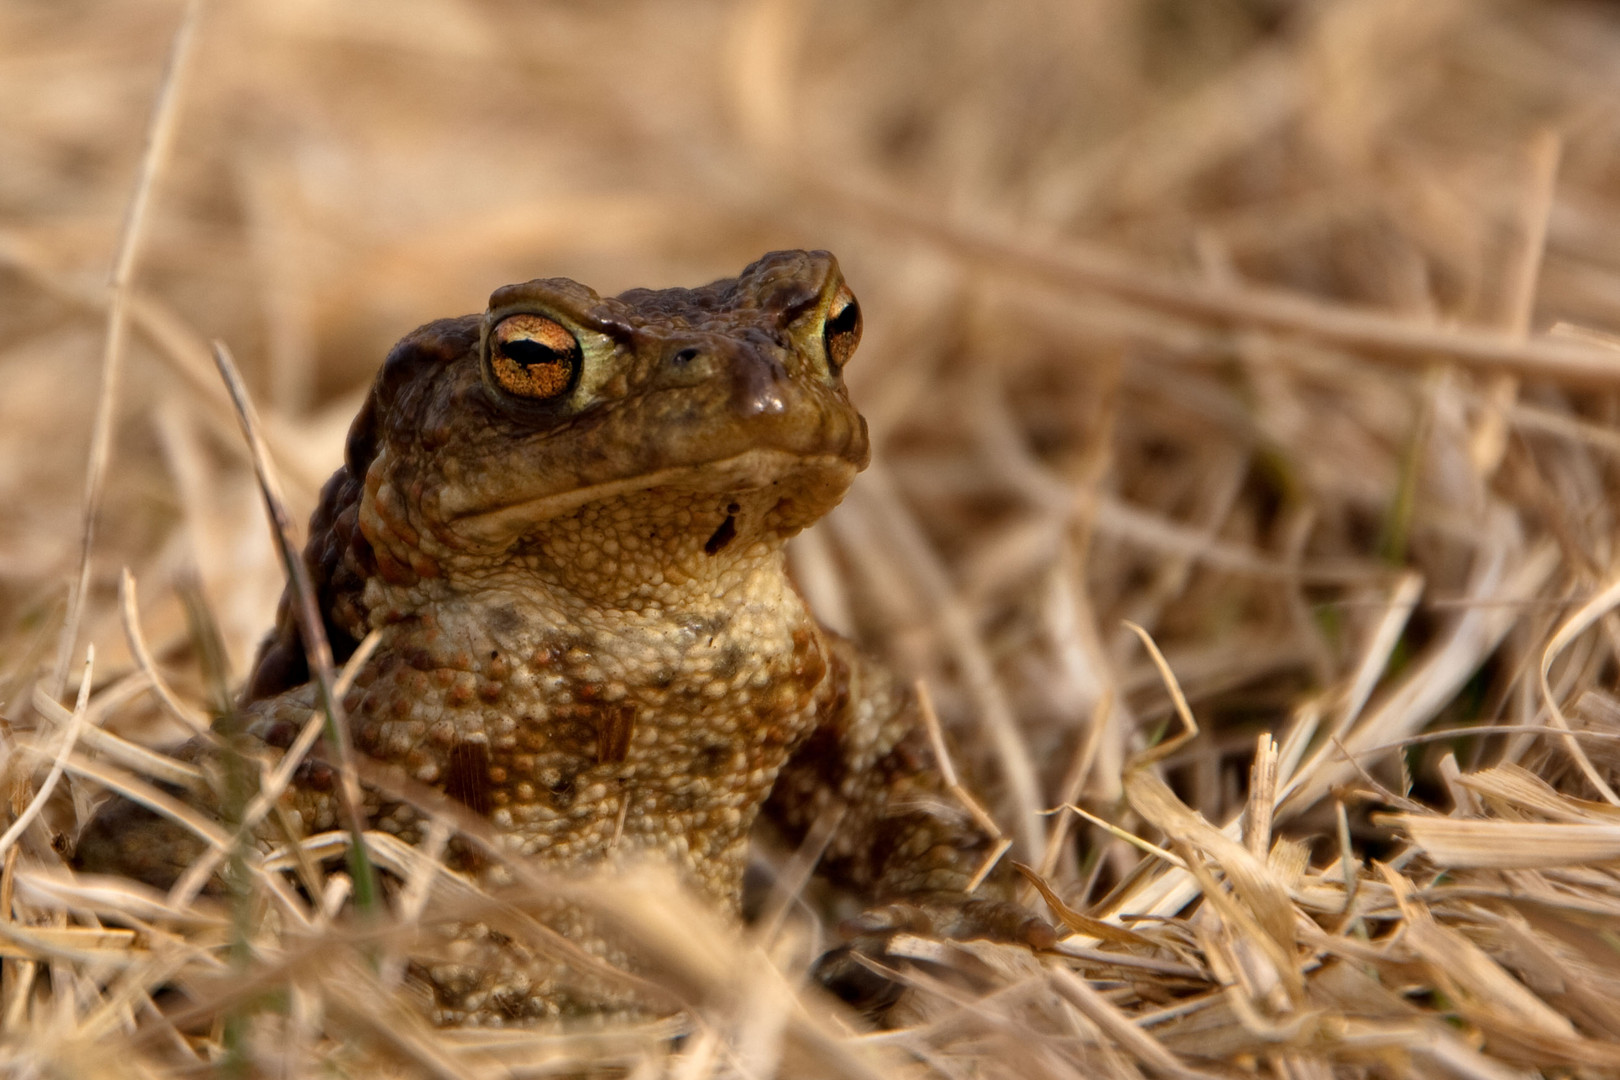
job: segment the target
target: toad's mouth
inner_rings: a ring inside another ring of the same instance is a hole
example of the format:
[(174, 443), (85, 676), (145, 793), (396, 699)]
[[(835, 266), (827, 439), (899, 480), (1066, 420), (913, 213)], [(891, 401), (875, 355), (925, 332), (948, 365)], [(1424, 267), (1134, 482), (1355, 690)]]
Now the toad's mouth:
[(696, 493), (735, 494), (769, 492), (771, 527), (788, 536), (814, 522), (840, 502), (861, 467), (847, 457), (832, 453), (805, 455), (772, 448), (754, 448), (723, 459), (677, 466), (497, 505), (461, 508), (443, 506), (448, 524), (458, 537), (477, 544), (497, 546), (511, 543), (546, 522), (569, 515), (590, 504), (659, 489)]

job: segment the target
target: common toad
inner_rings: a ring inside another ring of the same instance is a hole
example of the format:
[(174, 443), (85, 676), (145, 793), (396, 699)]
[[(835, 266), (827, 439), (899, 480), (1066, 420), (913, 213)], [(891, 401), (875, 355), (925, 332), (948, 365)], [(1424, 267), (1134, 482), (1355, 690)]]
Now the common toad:
[[(372, 629), (381, 636), (345, 701), (355, 748), (466, 804), (523, 853), (548, 866), (573, 868), (639, 852), (669, 860), (694, 887), (728, 909), (738, 908), (750, 831), (762, 810), (794, 842), (835, 805), (844, 811), (820, 870), (874, 900), (927, 899), (912, 910), (978, 911), (946, 929), (1038, 939), (1045, 924), (965, 894), (991, 843), (945, 792), (909, 689), (814, 619), (785, 571), (784, 542), (836, 505), (869, 456), (866, 424), (851, 403), (841, 376), (861, 337), (861, 309), (828, 252), (771, 252), (732, 278), (695, 289), (634, 290), (607, 299), (569, 279), (544, 279), (497, 289), (485, 313), (429, 323), (392, 349), (348, 437), (345, 463), (324, 487), (305, 552), (336, 659), (345, 660)], [(315, 700), (290, 590), (242, 697), (249, 732), (272, 747), (286, 747)], [(476, 955), (456, 971), (428, 971), (441, 1022), (492, 1022), (557, 1012), (557, 989), (537, 978), (515, 1004), (482, 976)], [(129, 804), (102, 813), (81, 841), (80, 864), (170, 882), (194, 849), (154, 850)], [(295, 825), (310, 833), (339, 826), (331, 796), (307, 782), (284, 797)], [(367, 797), (373, 826), (416, 839), (420, 817), (408, 806)]]

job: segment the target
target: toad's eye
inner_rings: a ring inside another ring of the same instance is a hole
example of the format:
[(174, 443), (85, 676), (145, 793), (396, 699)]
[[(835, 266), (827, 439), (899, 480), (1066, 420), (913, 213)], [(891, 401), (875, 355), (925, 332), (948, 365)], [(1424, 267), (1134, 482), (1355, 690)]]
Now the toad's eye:
[(852, 292), (847, 285), (841, 285), (828, 310), (823, 333), (826, 352), (832, 370), (836, 373), (846, 365), (853, 354), (860, 340), (862, 331), (862, 317), (860, 308)]
[(530, 399), (548, 400), (558, 398), (571, 387), (579, 370), (582, 356), (579, 342), (562, 324), (539, 314), (518, 313), (501, 320), (490, 333), (489, 353), (490, 371), (496, 383), (507, 392)]

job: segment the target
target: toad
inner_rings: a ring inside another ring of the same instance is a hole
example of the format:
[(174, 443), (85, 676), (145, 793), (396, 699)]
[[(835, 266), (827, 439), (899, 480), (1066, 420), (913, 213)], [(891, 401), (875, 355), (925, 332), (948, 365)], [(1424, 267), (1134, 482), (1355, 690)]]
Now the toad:
[[(784, 543), (835, 506), (870, 456), (867, 429), (842, 380), (862, 335), (861, 308), (828, 252), (770, 252), (735, 277), (697, 288), (637, 289), (609, 298), (568, 279), (543, 279), (497, 289), (485, 313), (428, 323), (393, 348), (348, 436), (345, 463), (324, 487), (304, 553), (336, 660), (345, 661), (370, 632), (379, 636), (345, 700), (354, 749), (466, 805), (517, 851), (549, 868), (578, 868), (629, 855), (662, 859), (717, 906), (738, 910), (750, 833), (762, 813), (794, 843), (825, 813), (843, 813), (818, 869), (876, 903), (900, 902), (912, 924), (948, 933), (1050, 940), (1044, 924), (999, 898), (973, 899), (967, 891), (992, 842), (946, 792), (910, 689), (814, 618), (785, 570)], [(241, 699), (248, 732), (266, 746), (285, 749), (315, 703), (290, 586)], [(441, 1023), (481, 1023), (557, 1013), (562, 992), (539, 976), (501, 997), (479, 966), (514, 967), (475, 950), (426, 975)], [(152, 844), (140, 807), (117, 803), (94, 820), (79, 844), (79, 865), (171, 883), (196, 846)], [(306, 781), (283, 797), (287, 818), (306, 833), (339, 827), (332, 797)], [(369, 793), (370, 826), (419, 840), (419, 813)]]

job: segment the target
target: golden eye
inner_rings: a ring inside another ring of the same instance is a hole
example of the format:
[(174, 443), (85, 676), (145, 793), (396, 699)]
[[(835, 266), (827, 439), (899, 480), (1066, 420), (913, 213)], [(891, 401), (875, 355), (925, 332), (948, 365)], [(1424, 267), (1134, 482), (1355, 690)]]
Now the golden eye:
[(582, 355), (578, 341), (562, 324), (539, 314), (518, 313), (501, 320), (490, 333), (489, 354), (491, 374), (498, 385), (509, 393), (530, 399), (547, 400), (559, 397), (571, 387), (580, 366)]
[(830, 366), (835, 373), (841, 370), (852, 356), (860, 340), (862, 331), (862, 317), (859, 305), (847, 284), (841, 284), (827, 312), (823, 334), (825, 347)]

